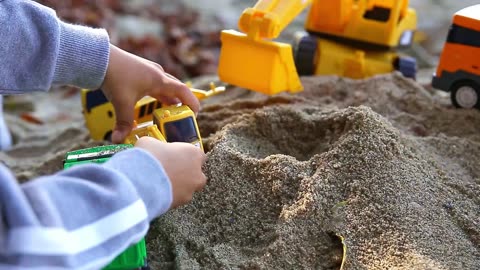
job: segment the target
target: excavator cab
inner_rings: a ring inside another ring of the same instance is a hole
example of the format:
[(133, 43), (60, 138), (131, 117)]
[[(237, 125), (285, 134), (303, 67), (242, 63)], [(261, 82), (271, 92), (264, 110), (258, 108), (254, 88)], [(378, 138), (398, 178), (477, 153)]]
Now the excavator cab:
[(405, 47), (411, 45), (413, 38), (413, 34), (416, 28), (416, 12), (408, 6), (409, 0), (343, 0), (335, 1), (319, 0), (313, 1), (305, 26), (306, 30), (310, 33), (333, 38), (341, 39), (348, 43), (364, 44), (366, 46), (382, 48), (389, 49), (387, 48)]

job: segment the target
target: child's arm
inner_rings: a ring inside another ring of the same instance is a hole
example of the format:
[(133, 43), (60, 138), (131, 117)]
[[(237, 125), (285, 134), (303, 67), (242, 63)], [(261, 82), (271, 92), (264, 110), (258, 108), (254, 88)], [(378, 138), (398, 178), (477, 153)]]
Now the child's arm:
[(60, 21), (53, 10), (33, 1), (23, 0), (1, 0), (0, 5), (0, 36), (1, 41), (0, 58), (2, 62), (0, 69), (0, 94), (9, 94), (23, 93), (31, 91), (46, 91), (55, 83), (74, 85), (84, 88), (97, 88), (102, 84), (107, 68), (109, 56), (109, 37), (106, 31), (102, 29), (94, 29), (82, 26), (68, 24)]
[(167, 104), (180, 102), (190, 107), (197, 114), (201, 104), (185, 84), (167, 75), (160, 65), (127, 52), (109, 43), (108, 33), (102, 29), (97, 29), (64, 23), (58, 19), (54, 11), (33, 1), (23, 0), (0, 0), (0, 58), (2, 62), (0, 68), (0, 94), (12, 94), (36, 91), (47, 91), (53, 84), (72, 85), (82, 88), (95, 89), (101, 87), (107, 97), (112, 103), (115, 109), (116, 121), (112, 136), (112, 141), (119, 144), (129, 133), (133, 126), (135, 103), (144, 96), (149, 95)]
[(134, 148), (116, 154), (103, 166), (90, 164), (77, 166), (51, 176), (45, 176), (19, 186), (13, 176), (4, 166), (0, 164), (0, 269), (25, 269), (31, 268), (53, 269), (57, 267), (68, 267), (74, 269), (98, 269), (107, 264), (130, 245), (139, 241), (146, 233), (151, 220), (164, 213), (173, 205), (172, 186), (162, 167), (155, 157), (142, 149)]

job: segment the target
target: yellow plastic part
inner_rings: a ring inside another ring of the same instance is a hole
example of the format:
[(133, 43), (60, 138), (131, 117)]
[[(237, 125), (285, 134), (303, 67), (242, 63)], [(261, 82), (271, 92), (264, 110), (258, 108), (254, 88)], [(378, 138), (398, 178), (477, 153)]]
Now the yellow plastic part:
[(277, 37), (281, 32), (302, 10), (312, 4), (304, 27), (308, 32), (317, 34), (321, 37), (318, 43), (316, 54), (311, 60), (314, 66), (314, 75), (330, 74), (354, 78), (362, 78), (394, 71), (394, 61), (399, 56), (391, 50), (399, 46), (409, 46), (414, 37), (417, 21), (415, 10), (409, 7), (409, 0), (268, 0), (259, 0), (254, 7), (245, 9), (239, 19), (238, 26), (243, 33), (232, 30), (224, 30), (221, 34), (222, 45), (220, 55), (218, 73), (221, 80), (228, 83), (270, 95), (284, 91), (297, 92), (302, 90), (290, 45), (269, 40)]
[(398, 55), (394, 52), (374, 51), (367, 51), (359, 50), (355, 47), (351, 46), (342, 45), (330, 40), (324, 39), (318, 39), (317, 57), (323, 60), (317, 62), (315, 71), (313, 72), (317, 75), (337, 75), (350, 78), (358, 79), (370, 77), (378, 74), (382, 74), (391, 72), (395, 69), (391, 64)]
[(215, 85), (212, 81), (210, 84), (210, 90), (204, 90), (193, 88), (192, 88), (190, 83), (187, 83), (187, 84), (192, 92), (197, 98), (198, 100), (202, 100), (209, 97), (216, 95), (225, 91), (227, 89), (223, 86), (215, 86)]
[(159, 131), (157, 126), (153, 124), (153, 120), (149, 122), (143, 123), (144, 124), (140, 125), (134, 129), (132, 131), (127, 137), (124, 142), (126, 144), (130, 144), (134, 145), (140, 137), (147, 136), (155, 138), (163, 142), (167, 142), (166, 141), (164, 137), (160, 131)]
[[(415, 10), (409, 7), (409, 0), (363, 0), (359, 1), (349, 0), (340, 0), (336, 1), (326, 0), (315, 0), (312, 4), (305, 26), (308, 31), (312, 32), (325, 34), (353, 40), (392, 48), (397, 47), (402, 34), (407, 31), (411, 31), (413, 33), (416, 29), (417, 19)], [(371, 18), (374, 17), (386, 17), (382, 20), (376, 20)], [(366, 15), (371, 13), (370, 17)]]
[(221, 80), (235, 85), (270, 95), (285, 91), (295, 93), (303, 90), (293, 59), (292, 48), (289, 44), (269, 41), (265, 39), (276, 38), (285, 27), (306, 7), (310, 4), (311, 0), (298, 1), (266, 0), (261, 0), (252, 8), (247, 8), (242, 14), (239, 20), (239, 27), (245, 34), (232, 30), (224, 30), (221, 34), (222, 46), (219, 61), (218, 73)]
[[(203, 150), (203, 145), (195, 115), (189, 107), (185, 105), (170, 105), (172, 106), (163, 107), (155, 110), (152, 115), (153, 121), (146, 122), (136, 126), (123, 142), (126, 144), (135, 144), (140, 137), (147, 136), (152, 137), (164, 142), (186, 142), (198, 147)], [(174, 125), (168, 125), (172, 123)], [(168, 133), (169, 130), (172, 133)]]
[(161, 108), (154, 111), (153, 116), (153, 122), (159, 129), (161, 134), (163, 134), (166, 140), (170, 141), (168, 137), (168, 133), (165, 128), (166, 124), (179, 121), (183, 121), (191, 118), (191, 124), (194, 126), (196, 138), (192, 141), (190, 143), (204, 150), (202, 140), (196, 119), (195, 115), (191, 109), (186, 105), (176, 106), (172, 105), (167, 107)]
[[(94, 106), (88, 106), (87, 95), (90, 91), (101, 91), (99, 90), (94, 90), (82, 89), (81, 94), (81, 99), (83, 111), (83, 114), (86, 126), (90, 133), (91, 138), (95, 140), (108, 140), (109, 137), (115, 124), (115, 113), (113, 105), (105, 99), (101, 104), (97, 104)], [(136, 103), (134, 111), (134, 121), (139, 124), (153, 120), (152, 119), (152, 115), (154, 110), (161, 107), (161, 103), (152, 97), (146, 96)], [(205, 90), (190, 88), (193, 94), (200, 100), (219, 94), (225, 91), (225, 86), (216, 86), (212, 83), (210, 83), (210, 90)], [(93, 107), (89, 110), (87, 110), (88, 107)]]
[[(101, 104), (99, 104), (87, 111), (87, 93), (93, 90), (82, 89), (81, 93), (81, 97), (83, 112), (85, 123), (90, 133), (90, 136), (95, 140), (107, 140), (110, 135), (115, 124), (115, 112), (112, 103), (106, 101)], [(151, 117), (154, 109), (161, 106), (160, 102), (153, 98), (148, 96), (146, 96), (137, 102), (134, 109), (134, 120), (138, 123), (142, 123), (146, 121), (151, 121)], [(97, 89), (92, 91), (98, 91)]]
[(291, 46), (287, 44), (262, 40), (253, 40), (248, 38), (245, 34), (232, 30), (223, 30), (221, 36), (222, 46), (219, 61), (218, 75), (221, 80), (229, 83), (269, 95), (276, 94), (280, 92), (287, 91), (294, 93), (303, 90), (300, 80), (295, 67)]
[(311, 4), (311, 0), (294, 1), (290, 0), (259, 0), (253, 8), (247, 8), (242, 14), (238, 23), (239, 29), (244, 33), (246, 33), (249, 38), (255, 40), (277, 38), (283, 29), (303, 10)]

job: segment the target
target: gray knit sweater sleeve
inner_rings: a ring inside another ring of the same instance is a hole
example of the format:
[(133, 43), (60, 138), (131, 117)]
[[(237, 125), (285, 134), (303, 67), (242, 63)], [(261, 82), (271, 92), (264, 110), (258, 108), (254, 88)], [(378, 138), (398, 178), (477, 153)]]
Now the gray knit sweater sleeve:
[[(104, 164), (84, 164), (50, 175), (41, 177), (19, 185), (12, 172), (0, 162), (0, 270), (47, 269), (76, 269), (80, 270), (101, 269), (127, 248), (144, 237), (152, 220), (167, 211), (171, 206), (173, 198), (172, 187), (168, 176), (159, 161), (148, 152), (139, 148), (133, 148), (118, 153)], [(32, 1), (20, 0), (0, 0), (0, 94), (26, 93), (32, 91), (47, 91), (54, 83), (75, 85), (86, 88), (97, 88), (102, 84), (107, 67), (109, 55), (109, 40), (106, 31), (67, 24), (59, 21), (54, 11)]]
[(97, 270), (105, 266), (128, 247), (144, 237), (149, 227), (149, 222), (163, 214), (170, 208), (172, 201), (172, 187), (168, 177), (158, 160), (144, 149), (134, 148), (117, 153), (108, 161), (102, 165), (92, 163), (75, 166), (52, 175), (40, 177), (19, 186), (11, 171), (0, 163), (0, 270), (50, 269), (61, 270)]
[(54, 84), (73, 85), (84, 88), (98, 88), (102, 83), (107, 69), (109, 54), (109, 38), (107, 32), (102, 29), (95, 29), (83, 26), (68, 24), (60, 21), (53, 10), (33, 1), (23, 0), (0, 0), (0, 57), (2, 64), (0, 68), (0, 94), (14, 94), (35, 91), (46, 91)]

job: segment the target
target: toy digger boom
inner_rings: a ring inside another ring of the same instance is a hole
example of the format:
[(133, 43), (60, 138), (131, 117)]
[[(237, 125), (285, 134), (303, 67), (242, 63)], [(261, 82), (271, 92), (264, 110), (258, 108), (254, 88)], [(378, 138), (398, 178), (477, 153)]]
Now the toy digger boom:
[[(274, 94), (284, 91), (295, 93), (303, 89), (298, 75), (338, 75), (353, 78), (363, 78), (377, 74), (390, 72), (396, 69), (401, 71), (406, 77), (415, 77), (416, 63), (414, 59), (400, 56), (391, 50), (398, 47), (406, 47), (411, 44), (416, 26), (416, 12), (408, 6), (409, 0), (259, 0), (254, 7), (245, 9), (237, 23), (241, 32), (233, 30), (224, 30), (221, 34), (222, 45), (220, 55), (218, 73), (221, 80), (225, 82), (267, 94)], [(300, 39), (293, 52), (291, 45), (273, 41), (290, 22), (303, 10), (311, 5), (305, 28), (309, 34)]]

